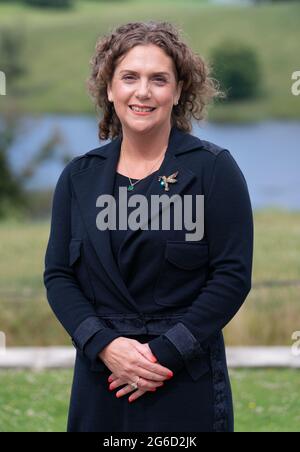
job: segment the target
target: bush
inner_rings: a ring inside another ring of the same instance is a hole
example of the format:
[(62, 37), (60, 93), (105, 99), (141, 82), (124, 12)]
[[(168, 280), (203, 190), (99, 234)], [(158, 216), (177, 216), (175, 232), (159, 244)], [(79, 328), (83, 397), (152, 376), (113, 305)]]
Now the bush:
[(23, 0), (23, 3), (33, 6), (38, 7), (52, 8), (56, 8), (67, 9), (73, 6), (73, 0)]
[(0, 27), (0, 54), (1, 70), (3, 70), (10, 84), (12, 84), (19, 78), (24, 75), (27, 71), (25, 63), (24, 51), (25, 37), (24, 31), (17, 29), (17, 30), (7, 27)]
[(260, 65), (256, 54), (254, 50), (248, 46), (236, 43), (232, 41), (228, 41), (223, 43), (212, 51), (211, 60), (213, 68), (213, 76), (220, 81), (222, 89), (226, 91), (228, 100), (239, 100), (252, 98), (258, 95), (261, 87), (261, 76)]

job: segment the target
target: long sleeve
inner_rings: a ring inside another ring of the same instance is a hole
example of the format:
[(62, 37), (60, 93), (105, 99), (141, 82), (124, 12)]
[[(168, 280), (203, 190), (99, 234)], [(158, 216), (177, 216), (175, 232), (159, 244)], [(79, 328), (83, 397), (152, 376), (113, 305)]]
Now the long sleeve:
[(208, 193), (204, 199), (204, 219), (205, 233), (209, 248), (210, 276), (197, 297), (191, 304), (181, 320), (162, 335), (149, 342), (150, 349), (164, 356), (165, 365), (173, 359), (171, 349), (166, 346), (165, 337), (174, 345), (188, 367), (191, 359), (203, 354), (206, 342), (218, 332), (224, 328), (237, 312), (246, 298), (251, 288), (251, 284), (253, 249), (253, 220), (251, 204), (245, 179), (240, 169), (228, 150), (224, 149), (216, 157)]
[(184, 367), (184, 362), (183, 358), (180, 353), (170, 340), (166, 336), (162, 335), (152, 340), (148, 343), (151, 350), (154, 355), (157, 359), (159, 363), (174, 372), (178, 371)]
[(104, 369), (104, 363), (98, 358), (98, 353), (113, 340), (122, 335), (102, 324), (89, 300), (85, 297), (79, 285), (73, 270), (69, 263), (69, 246), (71, 238), (71, 216), (72, 194), (70, 180), (70, 169), (75, 157), (65, 168), (62, 172), (57, 183), (53, 196), (51, 226), (49, 239), (45, 257), (44, 283), (47, 290), (48, 301), (53, 311), (60, 322), (72, 339), (72, 343), (80, 354), (90, 361), (91, 370), (100, 371)]

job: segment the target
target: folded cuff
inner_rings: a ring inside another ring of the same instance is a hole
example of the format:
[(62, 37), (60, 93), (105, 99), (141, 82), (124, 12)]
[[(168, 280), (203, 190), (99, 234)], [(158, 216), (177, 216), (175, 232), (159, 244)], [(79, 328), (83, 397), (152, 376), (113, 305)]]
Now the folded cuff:
[(181, 355), (176, 348), (165, 336), (161, 335), (156, 338), (151, 340), (148, 344), (152, 352), (158, 360), (159, 364), (163, 365), (174, 372), (178, 371), (184, 366), (184, 362)]
[(106, 346), (116, 338), (122, 336), (122, 334), (118, 333), (113, 330), (109, 328), (105, 328), (105, 329), (98, 331), (87, 343), (84, 348), (84, 356), (88, 358), (91, 364), (90, 369), (94, 371), (101, 371), (105, 370), (106, 366), (105, 365), (98, 355), (104, 348)]
[(184, 363), (186, 369), (194, 381), (198, 380), (203, 375), (210, 370), (210, 358), (208, 353), (203, 348), (195, 337), (183, 323), (179, 322), (166, 332), (165, 331), (164, 335), (176, 349)]
[(82, 353), (85, 345), (91, 337), (95, 335), (99, 331), (105, 329), (105, 327), (97, 316), (90, 316), (80, 323), (75, 331), (72, 336), (72, 342), (75, 347)]
[(179, 322), (166, 332), (164, 334), (169, 340), (176, 348), (182, 357), (184, 361), (188, 361), (191, 359), (201, 356), (205, 353), (199, 342), (186, 326), (183, 323)]

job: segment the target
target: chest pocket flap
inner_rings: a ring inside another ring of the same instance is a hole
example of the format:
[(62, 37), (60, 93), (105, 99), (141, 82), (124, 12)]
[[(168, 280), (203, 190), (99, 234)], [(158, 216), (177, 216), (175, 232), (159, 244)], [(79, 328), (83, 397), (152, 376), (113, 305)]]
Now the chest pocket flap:
[(208, 263), (208, 243), (184, 242), (168, 241), (166, 245), (165, 258), (174, 265), (180, 268), (188, 270), (200, 268)]

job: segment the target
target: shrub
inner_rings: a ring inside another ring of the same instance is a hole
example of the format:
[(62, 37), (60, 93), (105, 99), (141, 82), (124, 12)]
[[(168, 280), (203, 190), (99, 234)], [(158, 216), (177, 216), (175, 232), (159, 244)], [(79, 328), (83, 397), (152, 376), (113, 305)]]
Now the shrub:
[(36, 7), (52, 8), (56, 8), (67, 9), (73, 6), (73, 0), (23, 0), (23, 3)]
[(0, 27), (0, 58), (1, 70), (3, 70), (6, 76), (9, 83), (12, 84), (19, 78), (24, 75), (27, 71), (24, 54), (25, 35), (23, 30), (18, 29), (16, 30), (9, 27)]
[(217, 47), (212, 51), (211, 60), (213, 68), (213, 74), (221, 83), (222, 89), (226, 91), (229, 101), (233, 100), (248, 99), (254, 97), (259, 94), (261, 83), (261, 76), (260, 65), (256, 54), (254, 50), (246, 45), (241, 44), (231, 41), (226, 41)]

